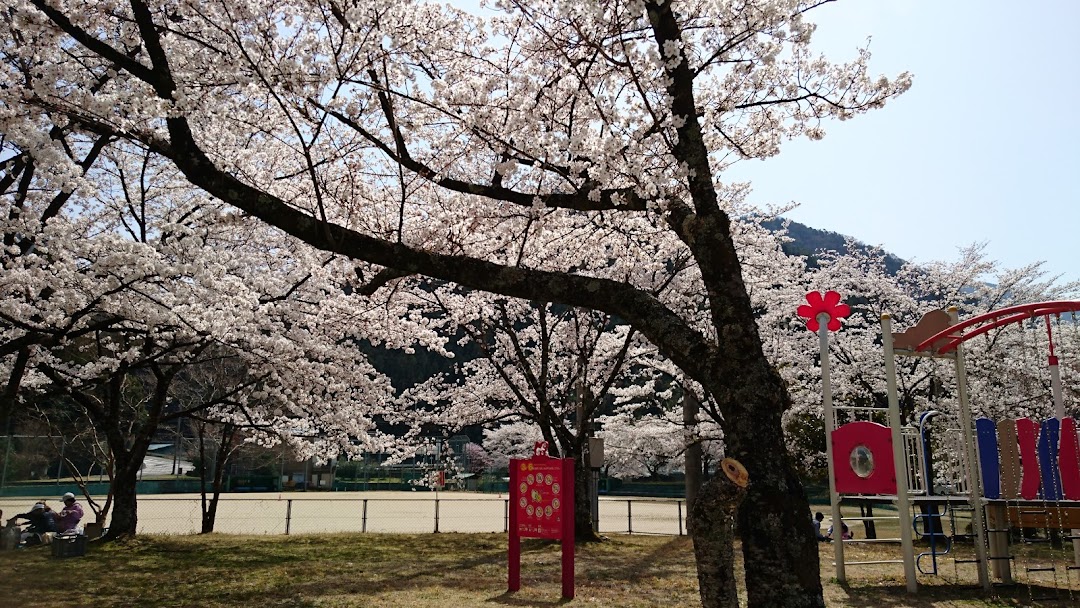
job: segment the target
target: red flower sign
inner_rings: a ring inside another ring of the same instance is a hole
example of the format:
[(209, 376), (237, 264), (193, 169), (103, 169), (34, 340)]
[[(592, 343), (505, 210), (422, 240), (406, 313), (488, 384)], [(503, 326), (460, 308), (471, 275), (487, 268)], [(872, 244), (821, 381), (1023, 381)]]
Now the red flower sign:
[(824, 295), (815, 291), (807, 293), (806, 298), (808, 304), (799, 306), (797, 310), (798, 315), (807, 319), (806, 325), (809, 330), (816, 332), (820, 329), (818, 317), (822, 312), (830, 316), (826, 327), (830, 331), (838, 331), (841, 326), (840, 319), (850, 315), (850, 306), (840, 303), (841, 297), (838, 292), (829, 290)]

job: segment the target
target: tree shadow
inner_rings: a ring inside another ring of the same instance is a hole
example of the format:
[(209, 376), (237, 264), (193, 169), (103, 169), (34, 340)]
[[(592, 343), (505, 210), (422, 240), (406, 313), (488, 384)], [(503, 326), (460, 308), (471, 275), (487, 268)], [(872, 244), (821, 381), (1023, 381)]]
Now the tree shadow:
[[(615, 583), (624, 585), (633, 584), (647, 577), (662, 578), (685, 576), (687, 572), (688, 556), (691, 552), (689, 538), (669, 538), (661, 544), (644, 551), (627, 554), (617, 548), (626, 543), (621, 539), (607, 539), (599, 543), (589, 543), (584, 547), (578, 545), (578, 557), (576, 561), (576, 577), (579, 583), (587, 582), (593, 584)], [(520, 596), (510, 591), (485, 600), (489, 603), (510, 606), (525, 606), (541, 608), (560, 606), (571, 601), (566, 599), (548, 600)], [(552, 541), (530, 540), (527, 547), (534, 555), (559, 543)], [(526, 553), (526, 543), (523, 542), (523, 557)], [(697, 576), (691, 568), (690, 576)]]
[(1031, 585), (1022, 584), (995, 586), (989, 595), (978, 585), (921, 585), (917, 594), (909, 594), (903, 584), (886, 584), (862, 585), (838, 584), (847, 593), (845, 604), (854, 608), (939, 608), (943, 602), (958, 602), (967, 601), (1002, 607), (1019, 606), (1077, 606), (1080, 601), (1080, 591), (1035, 584)]
[(551, 608), (564, 605), (572, 601), (567, 599), (551, 600), (540, 600), (533, 598), (525, 598), (517, 596), (515, 592), (506, 591), (498, 596), (487, 599), (485, 602), (507, 606), (520, 606), (534, 608)]

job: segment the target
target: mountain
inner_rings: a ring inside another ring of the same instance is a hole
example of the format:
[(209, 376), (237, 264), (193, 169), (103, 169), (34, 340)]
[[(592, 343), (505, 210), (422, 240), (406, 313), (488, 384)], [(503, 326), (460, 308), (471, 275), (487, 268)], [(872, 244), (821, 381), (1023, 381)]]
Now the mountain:
[[(813, 228), (797, 222), (779, 218), (763, 222), (763, 225), (771, 230), (781, 230), (785, 222), (789, 222), (787, 229), (792, 241), (784, 245), (783, 251), (789, 255), (797, 255), (806, 256), (811, 267), (817, 266), (817, 254), (822, 251), (845, 251), (846, 242), (850, 237), (834, 232)], [(888, 272), (893, 275), (901, 268), (905, 261), (894, 255), (886, 252), (885, 263)], [(865, 250), (872, 249), (868, 245), (856, 240), (856, 247)]]

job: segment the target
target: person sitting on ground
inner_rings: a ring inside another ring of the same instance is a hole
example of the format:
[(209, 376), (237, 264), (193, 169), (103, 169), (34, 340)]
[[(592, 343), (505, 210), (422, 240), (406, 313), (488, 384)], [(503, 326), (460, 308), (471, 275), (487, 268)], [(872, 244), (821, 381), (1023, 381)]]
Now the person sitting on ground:
[(22, 533), (21, 541), (27, 545), (33, 545), (42, 544), (42, 535), (49, 532), (56, 533), (55, 514), (47, 506), (43, 499), (33, 505), (32, 509), (27, 513), (15, 515), (8, 523), (21, 519), (26, 519), (30, 524)]
[(62, 495), (62, 500), (65, 506), (57, 515), (56, 520), (56, 525), (58, 533), (64, 533), (76, 530), (84, 514), (82, 507), (77, 502), (73, 493), (69, 492)]
[[(842, 540), (849, 540), (853, 538), (853, 535), (846, 523), (841, 522), (842, 528)], [(827, 533), (827, 537), (831, 540), (833, 535), (834, 529), (831, 524)]]
[(817, 540), (821, 542), (829, 542), (831, 539), (824, 535), (822, 533), (821, 527), (824, 517), (823, 513), (817, 512), (812, 519), (812, 523)]

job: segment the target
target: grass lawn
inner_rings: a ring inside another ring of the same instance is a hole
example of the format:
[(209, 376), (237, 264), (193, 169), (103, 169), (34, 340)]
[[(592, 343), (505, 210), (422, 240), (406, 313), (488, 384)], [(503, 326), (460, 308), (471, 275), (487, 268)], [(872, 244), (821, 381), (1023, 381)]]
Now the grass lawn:
[[(253, 607), (560, 606), (558, 545), (536, 540), (523, 541), (522, 590), (512, 595), (506, 593), (506, 536), (493, 534), (427, 534), (423, 535), (351, 534), (299, 536), (143, 536), (124, 545), (91, 545), (85, 557), (53, 559), (46, 548), (0, 552), (0, 605), (26, 607), (84, 606), (89, 607)], [(691, 543), (686, 537), (619, 536), (577, 548), (577, 596), (572, 605), (619, 606), (696, 606), (698, 599)], [(900, 566), (873, 566), (849, 572), (849, 586), (841, 587), (832, 581), (831, 546), (822, 545), (822, 572), (829, 606), (948, 608), (966, 606), (1032, 606), (1031, 596), (1045, 595), (1048, 589), (1023, 585), (1000, 589), (992, 599), (969, 587), (927, 585), (918, 596), (905, 595)], [(1063, 593), (1060, 600), (1039, 604), (1054, 606), (1080, 605), (1080, 592)], [(863, 548), (871, 554), (896, 549)]]

